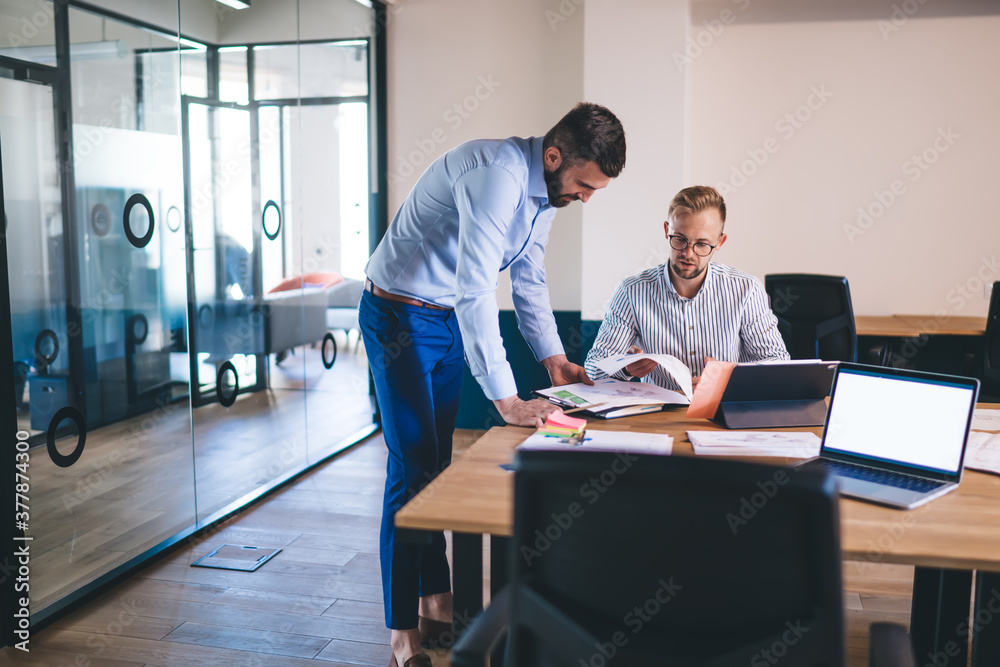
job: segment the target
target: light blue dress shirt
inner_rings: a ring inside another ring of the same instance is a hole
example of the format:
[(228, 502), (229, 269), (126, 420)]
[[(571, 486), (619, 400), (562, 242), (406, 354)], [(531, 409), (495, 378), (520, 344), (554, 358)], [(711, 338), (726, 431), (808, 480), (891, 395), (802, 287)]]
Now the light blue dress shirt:
[(501, 399), (516, 394), (516, 384), (501, 340), (496, 295), (498, 272), (510, 268), (514, 305), (519, 328), (538, 361), (563, 352), (545, 283), (544, 251), (555, 210), (549, 203), (544, 174), (541, 137), (524, 139), (514, 137), (503, 140), (480, 140), (463, 143), (437, 159), (417, 181), (366, 266), (366, 274), (375, 285), (387, 291), (456, 310), (467, 363), (489, 400)]

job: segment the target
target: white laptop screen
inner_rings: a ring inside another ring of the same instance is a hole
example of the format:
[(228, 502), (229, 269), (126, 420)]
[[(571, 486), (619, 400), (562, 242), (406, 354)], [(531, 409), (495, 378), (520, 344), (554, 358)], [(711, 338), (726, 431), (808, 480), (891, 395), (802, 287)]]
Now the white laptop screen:
[(933, 380), (900, 376), (890, 376), (841, 368), (837, 379), (824, 437), (823, 452), (851, 454), (879, 459), (946, 473), (959, 473), (969, 417), (975, 395), (974, 387)]

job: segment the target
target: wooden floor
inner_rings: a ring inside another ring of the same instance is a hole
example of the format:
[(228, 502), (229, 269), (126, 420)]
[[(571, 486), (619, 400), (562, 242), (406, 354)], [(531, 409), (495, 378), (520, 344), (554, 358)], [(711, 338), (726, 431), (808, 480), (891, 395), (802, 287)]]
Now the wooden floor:
[[(189, 543), (71, 615), (32, 636), (29, 655), (9, 647), (0, 651), (0, 665), (55, 666), (205, 666), (222, 667), (325, 665), (387, 665), (389, 660), (388, 633), (384, 626), (377, 549), (386, 453), (381, 436), (375, 436), (229, 521), (213, 533)], [(907, 623), (912, 579), (912, 567), (846, 562), (844, 568), (847, 639), (851, 667), (867, 665), (867, 626), (878, 619)], [(222, 543), (280, 547), (283, 551), (254, 574), (190, 567), (190, 563)], [(476, 432), (459, 433), (456, 450), (475, 440)], [(448, 665), (447, 654), (433, 654), (435, 666)]]
[[(272, 390), (242, 394), (229, 409), (214, 403), (191, 410), (186, 400), (88, 432), (81, 459), (67, 469), (54, 464), (43, 446), (31, 450), (30, 535), (33, 539), (31, 602), (33, 612), (41, 609), (291, 469), (320, 460), (350, 436), (372, 424), (372, 407), (367, 388), (367, 367), (363, 350), (343, 349), (332, 369), (323, 369), (319, 349), (301, 347), (279, 366), (272, 365)], [(74, 434), (56, 443), (66, 454), (79, 439)]]

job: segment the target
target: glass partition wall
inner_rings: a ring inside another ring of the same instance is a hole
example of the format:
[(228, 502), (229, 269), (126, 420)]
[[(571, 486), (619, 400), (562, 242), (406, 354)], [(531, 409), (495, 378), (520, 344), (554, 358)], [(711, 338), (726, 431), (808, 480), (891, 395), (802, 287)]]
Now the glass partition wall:
[[(300, 15), (297, 1), (286, 2), (279, 22), (272, 7), (186, 13), (175, 4), (115, 1), (111, 12), (98, 2), (0, 1), (0, 134), (0, 158), (11, 314), (8, 323), (13, 362), (3, 379), (14, 387), (13, 419), (3, 432), (28, 442), (31, 520), (13, 532), (31, 538), (31, 605), (32, 619), (44, 620), (73, 600), (174, 540), (219, 517), (375, 430), (366, 362), (356, 329), (360, 279), (369, 248), (371, 184), (370, 39), (362, 36), (375, 25), (372, 11), (351, 0), (325, 3), (318, 16)], [(309, 41), (299, 39), (304, 22), (311, 24)], [(320, 24), (330, 33), (312, 38)]]

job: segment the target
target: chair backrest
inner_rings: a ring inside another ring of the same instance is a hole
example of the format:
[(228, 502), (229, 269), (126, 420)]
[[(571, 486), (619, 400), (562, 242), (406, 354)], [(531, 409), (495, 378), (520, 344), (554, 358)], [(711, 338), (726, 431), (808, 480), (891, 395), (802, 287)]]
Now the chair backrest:
[(770, 298), (772, 309), (778, 319), (779, 329), (792, 359), (807, 359), (818, 358), (831, 361), (857, 361), (857, 335), (848, 281), (846, 277), (808, 274), (771, 274), (765, 276), (765, 289)]
[(515, 461), (515, 533), (511, 541), (510, 664), (526, 667), (546, 665), (670, 665), (726, 667), (761, 663), (788, 655), (787, 664), (842, 667), (844, 652), (838, 510), (834, 483), (825, 473), (719, 460), (590, 452), (519, 452)]
[(987, 318), (984, 348), (984, 357), (985, 363), (983, 373), (983, 380), (993, 386), (1000, 386), (1000, 281), (993, 283), (991, 298)]

